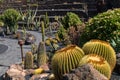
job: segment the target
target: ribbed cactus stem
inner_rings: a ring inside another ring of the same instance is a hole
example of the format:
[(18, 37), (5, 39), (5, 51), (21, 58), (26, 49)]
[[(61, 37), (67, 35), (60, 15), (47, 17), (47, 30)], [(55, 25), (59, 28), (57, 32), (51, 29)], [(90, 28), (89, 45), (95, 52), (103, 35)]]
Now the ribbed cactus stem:
[(116, 55), (114, 50), (108, 42), (100, 40), (90, 40), (90, 41), (84, 44), (82, 48), (82, 50), (86, 53), (84, 54), (89, 54), (93, 53), (101, 56), (106, 60), (107, 60), (110, 65), (112, 72), (116, 64)]
[(89, 55), (85, 55), (81, 60), (79, 64), (80, 66), (84, 65), (88, 63), (90, 64), (97, 70), (102, 74), (108, 78), (109, 80), (111, 76), (111, 69), (109, 64), (103, 57), (96, 54), (87, 54)]
[(42, 30), (41, 28), (42, 32), (42, 40), (44, 43), (45, 39), (45, 30), (44, 23), (45, 22), (41, 21), (41, 26)]
[(38, 65), (37, 63), (38, 67), (42, 65), (47, 63), (48, 58), (46, 52), (45, 43), (44, 42), (40, 42), (39, 44), (37, 56), (37, 61)]
[(32, 52), (27, 52), (25, 56), (25, 60), (24, 67), (26, 69), (32, 69), (33, 67), (33, 56)]
[(44, 20), (45, 22), (45, 28), (47, 28), (49, 24), (49, 22), (48, 13), (46, 11)]
[(81, 60), (84, 55), (84, 51), (83, 53), (82, 49), (75, 45), (68, 45), (68, 46), (61, 49), (57, 51), (56, 52), (52, 58), (52, 63), (51, 61), (52, 67), (53, 72), (55, 76), (55, 79), (58, 80), (64, 80), (62, 78), (63, 74), (69, 73), (71, 70), (77, 68), (80, 60)]

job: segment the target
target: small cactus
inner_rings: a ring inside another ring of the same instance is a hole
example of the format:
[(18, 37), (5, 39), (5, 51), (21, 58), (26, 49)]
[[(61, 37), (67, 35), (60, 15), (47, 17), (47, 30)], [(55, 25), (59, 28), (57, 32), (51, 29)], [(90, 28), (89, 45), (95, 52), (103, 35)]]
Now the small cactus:
[(37, 45), (36, 44), (32, 44), (31, 47), (31, 51), (34, 55), (36, 53), (37, 49)]
[(39, 44), (37, 56), (38, 67), (46, 63), (47, 63), (48, 59), (46, 52), (45, 43), (44, 42), (40, 42)]
[(114, 69), (116, 62), (116, 55), (114, 50), (110, 45), (109, 43), (101, 40), (92, 40), (84, 44), (82, 48), (85, 53), (85, 54), (89, 54), (94, 53), (103, 57), (103, 59), (104, 57), (106, 61), (107, 60), (110, 65), (112, 71)]
[(58, 35), (58, 33), (55, 34), (55, 38), (59, 43), (61, 41)]
[(25, 56), (24, 68), (27, 69), (32, 69), (34, 64), (33, 63), (33, 56), (32, 52), (27, 52)]
[(80, 66), (84, 65), (88, 63), (92, 65), (94, 65), (92, 66), (102, 74), (108, 78), (109, 80), (111, 76), (111, 70), (110, 66), (106, 60), (102, 57), (96, 54), (87, 54), (89, 55), (85, 55), (81, 60), (79, 64)]
[(62, 75), (69, 72), (73, 69), (79, 66), (78, 65), (78, 64), (81, 59), (84, 55), (84, 51), (83, 53), (82, 49), (75, 45), (68, 45), (68, 46), (57, 51), (56, 52), (52, 58), (52, 63), (51, 61), (52, 67), (52, 69), (55, 76), (56, 80), (62, 80)]

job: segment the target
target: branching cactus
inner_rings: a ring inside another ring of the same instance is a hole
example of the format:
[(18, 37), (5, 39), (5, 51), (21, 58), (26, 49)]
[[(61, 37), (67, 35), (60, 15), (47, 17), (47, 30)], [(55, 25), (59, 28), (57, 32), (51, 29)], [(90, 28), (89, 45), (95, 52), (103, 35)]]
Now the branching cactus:
[(102, 74), (108, 78), (108, 80), (110, 79), (111, 75), (111, 69), (109, 63), (102, 57), (96, 54), (87, 54), (89, 55), (85, 55), (81, 60), (79, 64), (80, 66), (84, 65), (88, 63), (92, 65), (94, 65), (92, 66)]
[(51, 61), (52, 67), (52, 69), (55, 76), (56, 80), (63, 80), (62, 77), (62, 75), (69, 72), (73, 69), (78, 67), (79, 62), (82, 58), (84, 55), (84, 51), (83, 53), (82, 49), (75, 45), (68, 45), (68, 46), (61, 49), (57, 51), (56, 52), (52, 58), (52, 63)]
[(32, 69), (33, 67), (33, 56), (32, 52), (27, 52), (25, 56), (25, 60), (24, 67), (26, 69)]
[(110, 45), (110, 44), (104, 41), (100, 40), (92, 40), (90, 41), (85, 44), (84, 45), (82, 48), (85, 53), (85, 54), (89, 54), (94, 53), (99, 55), (103, 57), (103, 59), (104, 57), (106, 61), (107, 60), (110, 65), (112, 71), (114, 69), (116, 62), (116, 55), (114, 50)]
[(47, 63), (48, 59), (46, 52), (45, 43), (44, 42), (40, 42), (38, 48), (37, 59), (38, 65), (37, 63), (38, 67), (42, 65)]

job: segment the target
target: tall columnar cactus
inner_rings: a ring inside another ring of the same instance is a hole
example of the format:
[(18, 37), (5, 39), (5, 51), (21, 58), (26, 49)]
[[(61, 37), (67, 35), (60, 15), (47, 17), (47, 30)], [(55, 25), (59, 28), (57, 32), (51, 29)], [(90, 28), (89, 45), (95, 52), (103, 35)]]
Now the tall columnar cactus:
[(96, 54), (87, 54), (89, 55), (85, 55), (81, 60), (79, 64), (80, 66), (84, 65), (88, 63), (92, 65), (94, 65), (92, 66), (102, 74), (105, 75), (109, 80), (111, 76), (111, 69), (109, 63), (102, 57)]
[(43, 43), (45, 40), (45, 30), (44, 23), (45, 22), (41, 21), (41, 26), (42, 38)]
[(52, 58), (52, 63), (51, 61), (52, 67), (53, 73), (54, 73), (56, 80), (62, 80), (62, 75), (69, 72), (73, 69), (79, 66), (78, 65), (78, 64), (80, 60), (81, 60), (84, 55), (84, 51), (83, 53), (82, 49), (75, 45), (68, 45), (68, 46), (61, 49), (57, 51), (56, 52)]
[(107, 60), (110, 65), (112, 71), (114, 69), (116, 62), (116, 55), (114, 50), (110, 45), (110, 44), (104, 41), (100, 40), (92, 40), (90, 41), (85, 44), (84, 44), (82, 48), (85, 53), (85, 54), (89, 54), (94, 53), (99, 55), (103, 57), (103, 59), (104, 57), (106, 61)]
[(25, 60), (24, 67), (26, 69), (32, 69), (33, 67), (33, 56), (32, 52), (27, 52), (25, 56)]
[(40, 42), (38, 48), (37, 59), (38, 65), (37, 63), (38, 67), (42, 65), (47, 63), (48, 59), (46, 52), (45, 43), (44, 42)]
[(46, 12), (44, 17), (45, 27), (46, 29), (49, 25), (49, 20), (48, 13)]

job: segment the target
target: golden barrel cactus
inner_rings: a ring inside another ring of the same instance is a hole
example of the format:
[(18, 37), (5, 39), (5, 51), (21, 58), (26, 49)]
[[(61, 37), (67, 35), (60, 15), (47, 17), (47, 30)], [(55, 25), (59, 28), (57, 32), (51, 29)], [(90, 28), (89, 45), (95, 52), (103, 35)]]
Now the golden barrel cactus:
[(56, 80), (62, 80), (62, 75), (69, 72), (73, 69), (79, 66), (78, 65), (78, 64), (84, 55), (84, 53), (82, 49), (75, 45), (69, 45), (57, 51), (56, 52), (53, 57), (52, 60), (51, 65), (52, 63), (52, 69), (55, 76)]
[(82, 48), (85, 54), (89, 54), (94, 53), (101, 56), (106, 60), (107, 60), (110, 65), (112, 71), (114, 69), (116, 62), (116, 55), (114, 50), (108, 42), (100, 40), (92, 40), (84, 44)]
[(88, 63), (92, 65), (94, 65), (92, 66), (102, 74), (108, 78), (109, 80), (111, 76), (111, 69), (109, 63), (102, 57), (96, 54), (87, 54), (89, 55), (85, 55), (81, 60), (79, 64), (79, 66), (80, 66), (84, 65)]

